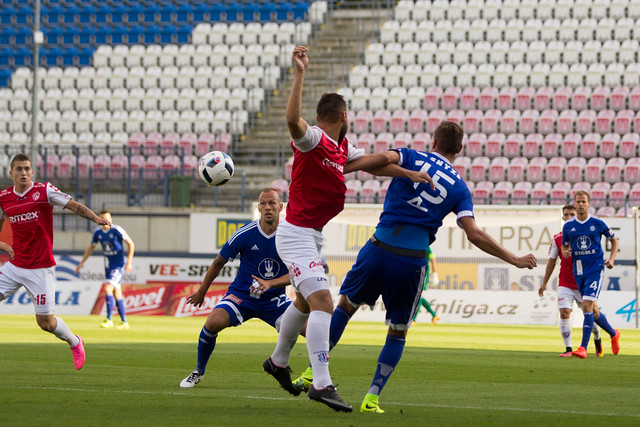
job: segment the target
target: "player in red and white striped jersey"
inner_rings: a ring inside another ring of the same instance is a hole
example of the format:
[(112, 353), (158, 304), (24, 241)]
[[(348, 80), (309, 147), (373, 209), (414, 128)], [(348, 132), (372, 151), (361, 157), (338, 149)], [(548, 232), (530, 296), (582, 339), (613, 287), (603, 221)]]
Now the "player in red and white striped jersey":
[(336, 93), (323, 94), (317, 105), (316, 114), (317, 126), (311, 126), (301, 117), (302, 87), (308, 64), (307, 47), (299, 46), (294, 49), (292, 57), (296, 72), (287, 107), (286, 118), (291, 137), (294, 159), (286, 215), (277, 229), (276, 246), (279, 255), (288, 268), (291, 280), (296, 292), (296, 299), (284, 314), (276, 348), (272, 356), (263, 363), (264, 370), (273, 375), (284, 388), (289, 390), (291, 381), (288, 369), (290, 351), (307, 319), (306, 339), (308, 351), (314, 373), (313, 384), (308, 393), (309, 398), (326, 404), (336, 410), (350, 412), (353, 407), (343, 402), (332, 383), (329, 371), (329, 327), (333, 310), (333, 303), (324, 269), (322, 251), (323, 241), (322, 228), (344, 208), (346, 190), (344, 174), (360, 170), (379, 175), (410, 178), (414, 182), (433, 183), (427, 172), (417, 172), (404, 169), (391, 162), (385, 153), (367, 154), (350, 144), (345, 137), (348, 130), (347, 107), (344, 98)]
[(32, 179), (34, 173), (29, 156), (21, 153), (12, 158), (10, 172), (14, 185), (0, 192), (0, 231), (8, 218), (11, 227), (13, 246), (0, 241), (0, 250), (7, 252), (12, 260), (0, 267), (0, 302), (12, 295), (23, 285), (34, 303), (37, 324), (44, 330), (53, 334), (70, 345), (76, 369), (81, 369), (85, 361), (84, 345), (81, 337), (74, 335), (62, 319), (54, 316), (55, 296), (55, 276), (54, 271), (55, 261), (52, 254), (53, 238), (53, 206), (59, 206), (69, 210), (100, 225), (111, 226), (110, 222), (98, 216), (84, 205), (75, 201), (49, 183), (34, 183)]

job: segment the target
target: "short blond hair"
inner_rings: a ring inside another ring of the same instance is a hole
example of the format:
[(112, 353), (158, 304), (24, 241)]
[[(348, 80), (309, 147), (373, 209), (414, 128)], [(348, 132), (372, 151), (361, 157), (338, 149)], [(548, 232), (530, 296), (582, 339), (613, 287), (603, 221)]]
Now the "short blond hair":
[(574, 195), (574, 200), (576, 200), (578, 196), (586, 196), (588, 201), (590, 202), (590, 194), (583, 190), (578, 190)]

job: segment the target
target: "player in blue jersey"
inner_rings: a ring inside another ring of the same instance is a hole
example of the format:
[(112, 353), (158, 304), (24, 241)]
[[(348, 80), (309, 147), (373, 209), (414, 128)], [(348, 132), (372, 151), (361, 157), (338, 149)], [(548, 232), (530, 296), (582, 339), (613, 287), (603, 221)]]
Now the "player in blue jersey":
[[(360, 251), (340, 290), (340, 300), (332, 316), (330, 331), (330, 344), (335, 347), (349, 320), (361, 305), (373, 306), (381, 295), (386, 311), (386, 323), (389, 327), (385, 344), (379, 356), (376, 371), (369, 390), (361, 405), (361, 412), (384, 413), (378, 403), (378, 396), (400, 360), (405, 344), (405, 339), (419, 301), (428, 263), (426, 248), (435, 241), (437, 231), (448, 214), (452, 212), (457, 215), (457, 222), (471, 242), (482, 250), (519, 268), (532, 268), (536, 266), (536, 258), (531, 254), (519, 258), (507, 250), (476, 225), (473, 213), (472, 196), (466, 184), (451, 164), (462, 147), (463, 132), (459, 125), (446, 121), (440, 124), (434, 132), (432, 153), (421, 152), (409, 149), (397, 149), (386, 152), (390, 161), (403, 167), (429, 173), (435, 185), (435, 190), (425, 184), (412, 182), (403, 178), (394, 178), (387, 192), (382, 212), (375, 233)], [(306, 388), (299, 380), (293, 384)]]
[(265, 188), (259, 195), (258, 208), (260, 218), (249, 223), (237, 230), (224, 245), (204, 276), (201, 287), (196, 292), (187, 298), (188, 303), (200, 307), (211, 284), (228, 261), (239, 256), (241, 260), (237, 275), (225, 295), (210, 313), (199, 335), (196, 369), (180, 383), (180, 387), (191, 388), (203, 379), (208, 361), (215, 347), (218, 333), (230, 326), (238, 326), (248, 319), (259, 318), (279, 331), (282, 315), (291, 302), (284, 291), (289, 282), (288, 270), (278, 255), (275, 244), (276, 230), (278, 226), (280, 213), (283, 207), (279, 194), (275, 188)]
[[(592, 331), (594, 322), (611, 336), (611, 344), (613, 355), (618, 354), (620, 347), (619, 342), (620, 332), (610, 325), (604, 313), (600, 312), (596, 303), (601, 291), (605, 267), (609, 269), (613, 268), (619, 245), (618, 239), (606, 223), (602, 219), (589, 215), (590, 195), (584, 191), (577, 191), (574, 196), (574, 205), (577, 211), (577, 216), (566, 221), (563, 227), (563, 241), (562, 252), (565, 257), (572, 256), (574, 276), (580, 293), (582, 297), (582, 307), (584, 316), (582, 341), (580, 347), (572, 352), (573, 356), (585, 359), (588, 355), (586, 350)], [(611, 250), (609, 258), (604, 261), (604, 254), (601, 243), (601, 236), (605, 236), (611, 243)]]
[[(86, 250), (81, 260), (74, 272), (79, 273), (85, 261), (94, 251), (97, 244), (101, 245), (104, 254), (105, 276), (104, 290), (106, 297), (106, 307), (107, 317), (100, 326), (104, 328), (113, 328), (112, 313), (115, 303), (121, 318), (121, 323), (115, 327), (122, 330), (130, 328), (126, 316), (121, 284), (124, 275), (131, 272), (135, 246), (133, 241), (122, 227), (113, 224), (113, 228), (102, 226), (95, 229), (91, 243)], [(112, 218), (109, 210), (102, 210), (98, 216), (110, 222)], [(128, 252), (125, 260), (123, 243), (128, 244)]]

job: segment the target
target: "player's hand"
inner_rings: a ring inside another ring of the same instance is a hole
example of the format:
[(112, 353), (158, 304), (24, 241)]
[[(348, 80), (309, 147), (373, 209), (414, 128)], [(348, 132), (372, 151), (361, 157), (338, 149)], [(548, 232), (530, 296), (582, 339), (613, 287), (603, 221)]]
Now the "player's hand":
[(433, 272), (435, 273), (432, 273), (429, 282), (430, 286), (434, 287), (439, 285), (439, 278), (437, 273)]
[(104, 218), (100, 217), (99, 216), (97, 221), (96, 219), (96, 224), (103, 226), (106, 226), (110, 228), (114, 228), (113, 227), (112, 223)]
[(80, 264), (75, 268), (74, 272), (77, 274), (79, 274), (81, 270), (82, 266), (82, 264)]
[(5, 252), (9, 255), (11, 260), (13, 260), (15, 255), (14, 252), (13, 248), (8, 244), (5, 242), (0, 242), (0, 250), (4, 251)]
[(546, 284), (542, 284), (539, 289), (538, 291), (538, 295), (543, 298), (544, 292), (546, 289)]
[(204, 296), (206, 295), (203, 295), (199, 292), (195, 292), (187, 298), (187, 303), (195, 306), (199, 308), (201, 307), (204, 301)]
[(292, 59), (295, 67), (297, 71), (305, 71), (308, 66), (308, 62), (307, 49), (304, 45), (295, 47), (292, 55)]
[(414, 182), (430, 184), (431, 188), (435, 191), (435, 185), (431, 177), (428, 173), (424, 172), (412, 171), (407, 171), (408, 173), (408, 178), (412, 180)]
[(607, 269), (612, 269), (614, 265), (614, 260), (613, 260), (610, 258), (605, 261), (605, 265)]
[(523, 268), (532, 269), (536, 267), (537, 267), (537, 260), (533, 254), (528, 254), (528, 255), (521, 257), (518, 258), (516, 263), (515, 266), (519, 268)]
[(571, 257), (571, 250), (570, 248), (566, 249), (564, 245), (561, 247), (561, 251), (563, 258), (567, 258)]
[(272, 287), (270, 282), (256, 276), (252, 275), (251, 277), (261, 286), (257, 289), (253, 289), (252, 292), (256, 293), (260, 293), (260, 294), (268, 290)]

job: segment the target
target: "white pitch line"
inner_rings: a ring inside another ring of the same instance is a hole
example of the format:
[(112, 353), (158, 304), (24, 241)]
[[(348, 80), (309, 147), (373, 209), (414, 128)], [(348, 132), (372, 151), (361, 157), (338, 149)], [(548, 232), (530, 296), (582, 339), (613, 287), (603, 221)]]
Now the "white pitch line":
[[(388, 402), (385, 401), (382, 406), (403, 406), (433, 408), (472, 410), (486, 410), (512, 412), (553, 413), (558, 413), (576, 415), (591, 415), (615, 417), (625, 417), (640, 418), (640, 414), (628, 414), (624, 415), (612, 413), (549, 409), (502, 407), (488, 407), (472, 406), (452, 405), (430, 404), (426, 403)], [(209, 398), (209, 395), (198, 394), (187, 392), (177, 392), (163, 391), (165, 392), (134, 390), (107, 390), (59, 387), (12, 386), (0, 385), (0, 388), (11, 389), (45, 390), (79, 392), (106, 393), (136, 394), (145, 395), (170, 395), (200, 397)], [(285, 397), (251, 396), (241, 395), (231, 396), (227, 394), (226, 397), (248, 398), (246, 399), (261, 400), (287, 401), (298, 400), (294, 397)]]

